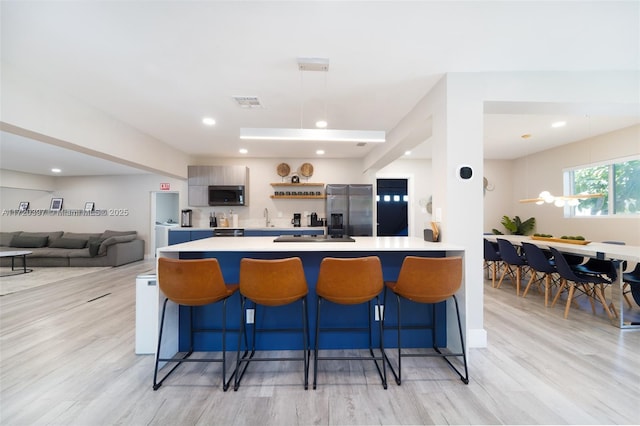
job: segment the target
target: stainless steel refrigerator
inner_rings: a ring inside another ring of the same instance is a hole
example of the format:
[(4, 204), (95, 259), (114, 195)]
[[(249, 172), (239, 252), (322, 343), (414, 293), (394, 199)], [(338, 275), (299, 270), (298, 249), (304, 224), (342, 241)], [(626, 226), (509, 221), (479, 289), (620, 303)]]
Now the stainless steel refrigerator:
[(326, 187), (326, 213), (328, 230), (328, 234), (332, 236), (339, 236), (343, 235), (352, 236), (373, 236), (373, 186), (368, 184), (328, 184)]

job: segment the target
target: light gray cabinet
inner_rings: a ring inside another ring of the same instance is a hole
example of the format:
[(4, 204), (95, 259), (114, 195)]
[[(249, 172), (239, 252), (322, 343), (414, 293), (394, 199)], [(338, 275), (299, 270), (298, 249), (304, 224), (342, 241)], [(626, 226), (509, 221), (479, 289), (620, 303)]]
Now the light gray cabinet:
[(188, 184), (196, 186), (221, 185), (247, 185), (248, 181), (248, 167), (244, 166), (188, 166)]
[(194, 206), (198, 207), (203, 206), (208, 206), (208, 185), (188, 185), (188, 200), (189, 206)]
[(194, 186), (207, 186), (209, 183), (209, 174), (208, 169), (212, 166), (188, 166), (188, 183), (189, 187)]

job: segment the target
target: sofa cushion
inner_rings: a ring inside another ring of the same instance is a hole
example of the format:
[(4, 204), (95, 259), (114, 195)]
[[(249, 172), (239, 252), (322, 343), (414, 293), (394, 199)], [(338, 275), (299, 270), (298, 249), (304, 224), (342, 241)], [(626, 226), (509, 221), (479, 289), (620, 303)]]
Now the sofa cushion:
[(65, 232), (62, 236), (62, 238), (82, 239), (86, 241), (93, 237), (100, 237), (102, 233), (81, 233), (69, 232)]
[(137, 231), (120, 231), (106, 230), (102, 233), (101, 237), (105, 239), (116, 236), (121, 236), (132, 235), (137, 236)]
[(22, 248), (39, 248), (47, 246), (48, 240), (48, 236), (31, 236), (15, 235), (12, 239), (10, 245), (11, 247)]
[(6, 247), (11, 245), (12, 240), (15, 235), (19, 235), (22, 231), (18, 231), (14, 232), (0, 232), (0, 246), (4, 246)]
[(32, 254), (27, 256), (27, 259), (34, 258), (68, 258), (70, 254), (76, 251), (81, 251), (81, 249), (71, 249), (59, 248), (44, 247), (38, 248), (32, 250)]
[(76, 249), (80, 249), (84, 248), (87, 244), (87, 239), (63, 238), (65, 237), (53, 240), (49, 243), (49, 247), (53, 248)]
[(52, 232), (22, 232), (21, 231), (20, 236), (26, 236), (41, 237), (45, 236), (48, 237), (49, 241), (62, 237), (62, 236), (64, 232), (62, 231), (54, 231)]
[(90, 256), (90, 257), (94, 257), (98, 255), (98, 252), (101, 245), (105, 238), (99, 237), (90, 237), (88, 241), (88, 248)]
[[(71, 250), (68, 255), (69, 258), (86, 258), (95, 257), (95, 255), (92, 256), (90, 252), (88, 247), (86, 247), (82, 249)], [(96, 249), (96, 254), (97, 252), (97, 247)]]
[(106, 254), (107, 248), (108, 246), (119, 243), (128, 242), (132, 241), (136, 239), (136, 234), (124, 234), (126, 235), (112, 236), (105, 239), (100, 245), (98, 251), (98, 255)]

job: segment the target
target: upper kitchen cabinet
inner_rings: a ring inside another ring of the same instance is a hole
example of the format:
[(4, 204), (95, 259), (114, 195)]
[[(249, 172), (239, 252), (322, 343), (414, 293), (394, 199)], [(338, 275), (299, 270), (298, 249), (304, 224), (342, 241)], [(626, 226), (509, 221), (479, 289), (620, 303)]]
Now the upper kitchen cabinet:
[(198, 186), (207, 185), (247, 185), (248, 181), (249, 171), (248, 167), (244, 166), (188, 166), (188, 184)]
[[(197, 207), (209, 207), (208, 186), (213, 185), (245, 186), (245, 194), (248, 194), (249, 174), (249, 169), (245, 166), (228, 166), (188, 166), (188, 185), (189, 205)], [(248, 200), (246, 200), (244, 205), (248, 205)]]

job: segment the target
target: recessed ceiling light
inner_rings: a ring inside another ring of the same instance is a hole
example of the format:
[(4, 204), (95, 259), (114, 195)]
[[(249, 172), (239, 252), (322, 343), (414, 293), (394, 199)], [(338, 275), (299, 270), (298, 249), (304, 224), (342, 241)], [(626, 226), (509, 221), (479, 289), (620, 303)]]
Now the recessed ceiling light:
[(551, 127), (553, 128), (557, 128), (564, 127), (566, 125), (566, 121), (560, 121), (552, 123)]
[(325, 151), (321, 149), (320, 149), (316, 151), (316, 154), (319, 155), (324, 155), (325, 153)]
[(411, 155), (412, 152), (410, 151), (405, 151), (404, 155), (407, 156)]
[(202, 123), (208, 126), (212, 126), (216, 124), (216, 120), (210, 117), (205, 117), (202, 119)]
[(240, 148), (242, 149), (239, 149), (239, 153), (243, 154), (247, 154), (248, 152), (248, 150), (244, 148)]
[(51, 172), (56, 173), (61, 173), (61, 169), (57, 168), (53, 168), (52, 167)]
[(323, 120), (317, 120), (315, 124), (317, 128), (326, 128), (328, 125), (327, 121)]

